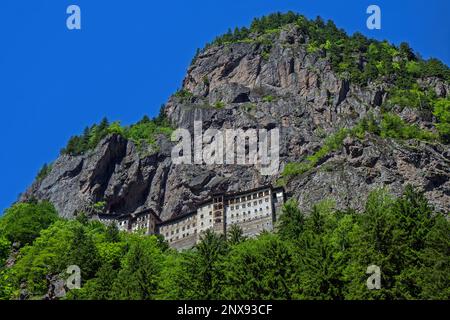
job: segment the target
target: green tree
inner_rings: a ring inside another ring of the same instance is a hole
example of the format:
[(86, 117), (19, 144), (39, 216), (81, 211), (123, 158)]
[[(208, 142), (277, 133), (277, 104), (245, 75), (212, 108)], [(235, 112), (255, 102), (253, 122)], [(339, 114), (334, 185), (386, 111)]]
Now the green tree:
[(115, 280), (111, 294), (114, 299), (125, 300), (145, 300), (154, 299), (158, 292), (158, 282), (162, 264), (162, 255), (158, 245), (158, 240), (154, 237), (146, 237), (144, 241), (137, 239), (133, 240), (130, 244), (130, 249), (124, 258), (122, 263), (122, 267), (118, 274), (117, 279)]
[(190, 276), (188, 280), (191, 287), (190, 299), (218, 299), (221, 290), (220, 283), (222, 276), (220, 264), (223, 260), (228, 250), (226, 241), (223, 236), (215, 234), (212, 230), (207, 230), (203, 235), (199, 244), (196, 246), (192, 255), (186, 255), (186, 260), (183, 267), (188, 271)]
[(245, 237), (243, 236), (243, 232), (242, 228), (238, 225), (237, 224), (233, 224), (227, 232), (227, 240), (230, 245), (235, 245), (240, 243), (245, 240)]
[(77, 265), (81, 270), (81, 276), (83, 281), (93, 278), (98, 270), (101, 264), (100, 257), (96, 246), (94, 241), (91, 236), (87, 234), (84, 226), (77, 226), (74, 231), (73, 237), (70, 244), (69, 249), (66, 254), (64, 259), (67, 266), (72, 265)]
[(47, 228), (58, 219), (58, 215), (53, 205), (47, 201), (43, 201), (38, 203), (19, 203), (6, 210), (4, 215), (0, 221), (0, 233), (12, 243), (18, 242), (22, 246), (29, 244), (37, 238), (42, 230)]
[(287, 240), (297, 240), (302, 233), (304, 229), (305, 217), (303, 213), (298, 209), (298, 202), (290, 198), (283, 206), (279, 221), (278, 229), (278, 233), (282, 239)]
[(434, 116), (437, 118), (438, 122), (436, 126), (442, 139), (446, 143), (450, 143), (450, 99), (439, 99), (434, 102), (433, 111)]
[(421, 290), (419, 297), (421, 299), (450, 300), (450, 222), (442, 215), (437, 215), (434, 221), (434, 224), (425, 237), (425, 248), (420, 253), (420, 263), (417, 271), (414, 275)]
[(2, 268), (5, 262), (9, 255), (11, 248), (11, 243), (6, 238), (1, 236), (0, 239), (0, 269)]
[(106, 241), (109, 242), (116, 243), (120, 241), (120, 232), (116, 223), (113, 223), (107, 226), (106, 235)]
[(289, 286), (292, 273), (292, 256), (288, 244), (282, 241), (275, 235), (266, 234), (261, 236), (256, 240), (249, 240), (232, 247), (230, 252), (222, 264), (224, 277), (222, 298), (227, 299), (261, 300), (264, 299), (290, 299), (291, 297)]

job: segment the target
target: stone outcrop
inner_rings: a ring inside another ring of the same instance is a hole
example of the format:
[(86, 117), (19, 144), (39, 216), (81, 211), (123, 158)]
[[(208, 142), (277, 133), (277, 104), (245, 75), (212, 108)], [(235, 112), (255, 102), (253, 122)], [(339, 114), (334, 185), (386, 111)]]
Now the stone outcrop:
[[(192, 97), (182, 98), (174, 95), (166, 104), (165, 112), (174, 127), (193, 130), (194, 120), (202, 120), (203, 130), (210, 128), (223, 130), (230, 128), (280, 129), (280, 173), (287, 162), (300, 161), (320, 147), (326, 137), (343, 127), (351, 127), (369, 113), (378, 114), (386, 96), (387, 83), (374, 83), (362, 88), (337, 76), (321, 53), (308, 53), (304, 44), (307, 40), (296, 27), (288, 27), (278, 35), (274, 33), (270, 53), (257, 41), (210, 47), (199, 54), (189, 69), (183, 83), (183, 89), (192, 93)], [(203, 165), (173, 165), (171, 158), (172, 143), (165, 136), (160, 136), (155, 151), (143, 153), (130, 141), (116, 135), (106, 137), (94, 150), (84, 155), (75, 157), (64, 155), (56, 160), (49, 175), (45, 179), (34, 183), (20, 199), (24, 200), (32, 196), (52, 201), (62, 216), (70, 218), (76, 213), (99, 201), (106, 201), (106, 213), (117, 214), (131, 213), (150, 208), (159, 214), (163, 220), (195, 209), (198, 204), (216, 192), (227, 192), (253, 188), (265, 184), (275, 184), (279, 176), (262, 176), (256, 167), (232, 165), (207, 166)], [(310, 172), (294, 177), (286, 186), (287, 192), (299, 201), (300, 206), (306, 210), (316, 201), (327, 198), (335, 198), (338, 208), (361, 208), (369, 192), (375, 188), (384, 187), (399, 195), (408, 183), (422, 190), (437, 210), (450, 212), (450, 149), (448, 145), (408, 141), (398, 142), (368, 134), (364, 139), (346, 139), (343, 148), (332, 153)], [(405, 120), (425, 128), (432, 128), (433, 116), (406, 108), (397, 112)], [(424, 79), (424, 83), (433, 87), (439, 96), (446, 96), (449, 92), (449, 84), (437, 79)]]

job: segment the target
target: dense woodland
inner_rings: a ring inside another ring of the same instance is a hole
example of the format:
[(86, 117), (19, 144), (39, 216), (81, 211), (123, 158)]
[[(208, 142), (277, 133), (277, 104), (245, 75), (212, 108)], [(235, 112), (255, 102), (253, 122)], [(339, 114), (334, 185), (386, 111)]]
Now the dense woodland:
[[(423, 195), (408, 187), (403, 196), (398, 198), (392, 197), (384, 190), (374, 191), (369, 197), (364, 212), (336, 211), (331, 200), (317, 203), (311, 212), (301, 212), (296, 202), (291, 200), (286, 203), (275, 233), (265, 233), (254, 239), (245, 239), (237, 226), (228, 231), (227, 238), (208, 232), (194, 249), (176, 253), (161, 237), (122, 233), (114, 226), (107, 227), (98, 222), (88, 221), (84, 215), (73, 221), (60, 219), (51, 204), (44, 202), (35, 202), (16, 204), (6, 211), (0, 222), (0, 299), (28, 298), (41, 299), (48, 289), (47, 275), (69, 277), (65, 272), (68, 265), (79, 265), (82, 271), (82, 289), (69, 291), (64, 299), (340, 299), (450, 299), (450, 223), (444, 215), (434, 212)], [(371, 265), (380, 266), (382, 274), (382, 290), (367, 290), (367, 268)], [(13, 251), (17, 259), (13, 266), (5, 267), (5, 261)]]

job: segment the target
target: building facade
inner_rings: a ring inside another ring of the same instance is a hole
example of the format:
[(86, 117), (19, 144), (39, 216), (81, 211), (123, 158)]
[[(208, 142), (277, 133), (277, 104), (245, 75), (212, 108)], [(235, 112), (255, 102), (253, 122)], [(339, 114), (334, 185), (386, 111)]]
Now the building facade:
[(133, 232), (142, 232), (148, 235), (155, 234), (157, 230), (157, 226), (163, 221), (159, 218), (153, 210), (145, 210), (145, 211), (129, 215), (123, 215), (116, 217), (112, 217), (109, 215), (100, 215), (99, 219), (102, 223), (107, 224), (116, 223), (120, 231)]
[[(179, 250), (189, 249), (199, 242), (203, 233), (211, 228), (215, 233), (226, 235), (231, 225), (238, 225), (242, 230), (245, 237), (254, 237), (265, 231), (272, 231), (285, 201), (285, 193), (283, 189), (266, 186), (254, 189), (235, 193), (214, 194), (211, 199), (200, 204), (196, 211), (178, 216), (163, 222), (151, 209), (140, 213), (114, 218), (120, 230), (131, 232), (136, 232), (144, 229), (146, 234), (161, 234), (172, 248)], [(111, 218), (104, 217), (102, 222), (110, 222)]]

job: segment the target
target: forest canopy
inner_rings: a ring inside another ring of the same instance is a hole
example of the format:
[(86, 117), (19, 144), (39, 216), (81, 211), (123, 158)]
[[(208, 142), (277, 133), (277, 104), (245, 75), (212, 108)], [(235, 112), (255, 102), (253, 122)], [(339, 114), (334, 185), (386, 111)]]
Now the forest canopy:
[[(40, 234), (31, 242), (27, 239), (17, 253), (17, 259), (12, 266), (0, 268), (0, 299), (39, 299), (48, 293), (49, 279), (55, 276), (65, 279), (67, 265), (77, 265), (81, 268), (82, 288), (68, 291), (64, 299), (92, 299), (131, 300), (150, 299), (337, 299), (450, 299), (450, 223), (444, 215), (434, 211), (423, 195), (408, 187), (401, 197), (393, 197), (384, 189), (374, 191), (369, 197), (363, 212), (335, 210), (332, 199), (317, 203), (310, 212), (301, 212), (293, 199), (285, 204), (275, 233), (264, 233), (256, 238), (246, 239), (238, 227), (233, 227), (226, 238), (209, 231), (204, 234), (200, 243), (193, 249), (181, 252), (173, 251), (160, 236), (148, 236), (119, 232), (116, 226), (105, 226), (96, 221), (55, 219), (51, 224), (44, 223), (33, 229)], [(29, 216), (31, 210), (53, 211), (48, 203), (39, 203), (37, 209), (25, 204), (13, 206), (1, 220), (0, 251), (2, 264), (13, 249), (9, 241), (22, 237), (21, 228), (12, 228), (12, 215)], [(375, 264), (381, 268), (381, 290), (367, 290), (367, 267)]]

